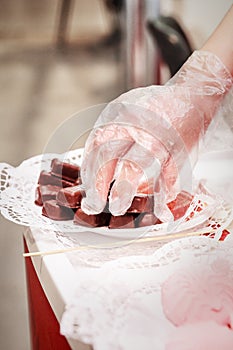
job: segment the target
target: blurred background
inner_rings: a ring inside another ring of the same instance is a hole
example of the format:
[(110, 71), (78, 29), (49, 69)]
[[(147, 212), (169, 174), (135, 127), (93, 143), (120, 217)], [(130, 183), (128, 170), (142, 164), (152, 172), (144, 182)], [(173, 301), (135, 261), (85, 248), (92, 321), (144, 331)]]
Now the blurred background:
[[(110, 101), (121, 93), (131, 88), (151, 84), (162, 84), (169, 79), (193, 50), (200, 48), (232, 4), (230, 0), (57, 0), (0, 0), (0, 162), (5, 162), (17, 166), (25, 159), (42, 152), (50, 136), (56, 127), (74, 113), (93, 105)], [(1, 350), (30, 350), (27, 305), (26, 285), (23, 256), (22, 228), (0, 217), (0, 242), (1, 246), (0, 265), (0, 338)]]

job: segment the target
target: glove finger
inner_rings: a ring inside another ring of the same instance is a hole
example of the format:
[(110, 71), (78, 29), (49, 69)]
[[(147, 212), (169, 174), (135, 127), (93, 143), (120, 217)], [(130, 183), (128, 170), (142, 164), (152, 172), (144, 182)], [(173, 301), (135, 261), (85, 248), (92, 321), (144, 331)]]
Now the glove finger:
[(154, 195), (154, 212), (155, 216), (159, 218), (161, 222), (170, 222), (174, 221), (174, 218), (171, 212), (166, 204), (167, 198), (166, 191), (164, 183), (163, 176), (160, 176), (156, 184)]
[[(191, 190), (192, 185), (189, 171), (184, 173), (183, 175), (179, 172), (173, 159), (170, 156), (166, 163), (167, 164), (163, 164), (162, 170), (154, 191), (154, 212), (157, 217), (163, 222), (172, 223), (173, 225), (168, 228), (173, 230), (176, 228), (175, 224), (180, 224), (177, 222), (173, 222), (179, 218), (184, 215), (192, 199)], [(186, 182), (188, 182), (188, 188)]]
[(150, 151), (144, 148), (138, 144), (134, 144), (118, 164), (115, 173), (114, 178), (116, 179), (112, 187), (109, 198), (109, 208), (110, 212), (114, 215), (123, 215), (127, 210), (130, 206), (134, 197), (138, 192), (138, 188), (144, 187), (147, 191), (147, 193), (154, 188), (154, 183), (158, 176), (160, 172), (160, 167), (161, 167), (159, 162)]
[(174, 199), (179, 191), (179, 186), (181, 185), (177, 182), (178, 178), (181, 182), (182, 179), (179, 179), (179, 171), (173, 158), (170, 156), (167, 161), (167, 162), (163, 164), (161, 172), (162, 176), (162, 181), (164, 182), (163, 186), (166, 193), (166, 201), (168, 202)]
[(112, 159), (101, 167), (96, 174), (96, 178), (89, 182), (92, 185), (88, 186), (85, 186), (85, 191), (86, 195), (83, 199), (81, 203), (81, 207), (84, 212), (88, 214), (97, 214), (102, 212), (105, 208), (108, 194), (110, 185), (112, 181), (113, 176), (117, 161), (116, 159)]
[(82, 209), (88, 214), (96, 214), (102, 212), (105, 206), (110, 185), (113, 179), (116, 165), (119, 158), (126, 153), (131, 146), (133, 141), (128, 135), (122, 127), (112, 125), (110, 126), (106, 126), (106, 128), (95, 130), (92, 137), (89, 141), (86, 149), (81, 169), (82, 169), (81, 177), (86, 191), (86, 196), (82, 201)]

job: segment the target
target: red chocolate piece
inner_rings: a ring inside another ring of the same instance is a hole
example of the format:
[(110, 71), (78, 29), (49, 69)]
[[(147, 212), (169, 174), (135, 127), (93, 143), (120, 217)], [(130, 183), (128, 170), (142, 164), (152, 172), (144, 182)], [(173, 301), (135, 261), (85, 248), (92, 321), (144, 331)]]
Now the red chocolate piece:
[(60, 190), (57, 194), (57, 198), (56, 196), (57, 202), (58, 204), (64, 206), (72, 208), (76, 208), (80, 207), (82, 197), (85, 195), (83, 188), (80, 186), (71, 186), (73, 187), (69, 187), (61, 189)]
[(66, 181), (58, 177), (53, 175), (49, 172), (45, 171), (41, 171), (38, 182), (38, 184), (43, 185), (50, 185), (59, 186), (64, 188), (67, 187), (75, 185), (72, 182)]
[(74, 184), (75, 185), (81, 185), (82, 184), (81, 177), (77, 178), (77, 179)]
[(222, 231), (222, 234), (219, 240), (222, 241), (224, 241), (226, 237), (230, 234), (231, 234), (231, 232), (225, 229)]
[(136, 221), (136, 226), (139, 227), (149, 226), (161, 223), (161, 221), (152, 213), (144, 213), (140, 215), (139, 215)]
[(89, 215), (83, 212), (83, 211), (81, 208), (77, 210), (74, 216), (74, 223), (82, 226), (93, 227), (107, 226), (109, 221), (109, 214), (104, 212), (94, 215)]
[(110, 222), (109, 225), (109, 229), (126, 228), (135, 228), (135, 216), (132, 214), (124, 214), (126, 215), (118, 216), (111, 216)]
[(186, 212), (190, 205), (193, 198), (193, 196), (189, 193), (185, 191), (181, 191), (173, 201), (167, 204), (168, 207), (172, 213), (174, 217), (174, 220), (180, 219)]
[(57, 194), (61, 188), (59, 186), (47, 185), (40, 185), (42, 186), (38, 186), (36, 190), (36, 195), (35, 204), (42, 206), (44, 202), (52, 199), (56, 199)]
[(71, 182), (75, 182), (80, 176), (80, 168), (79, 166), (68, 163), (63, 162), (57, 159), (53, 159), (51, 163), (51, 172), (52, 174), (61, 178), (64, 180), (67, 180)]
[(149, 212), (153, 212), (154, 202), (154, 197), (152, 196), (145, 195), (143, 196), (135, 196), (133, 200), (131, 205), (127, 211), (127, 213), (138, 213)]
[(42, 206), (43, 205), (43, 201), (42, 200), (39, 185), (36, 189), (35, 194), (35, 199), (34, 203), (39, 206)]
[(45, 216), (46, 216), (51, 219), (59, 221), (60, 220), (69, 220), (73, 219), (74, 215), (74, 211), (70, 208), (59, 206), (56, 202), (56, 200), (49, 200), (44, 203), (42, 210), (42, 214)]

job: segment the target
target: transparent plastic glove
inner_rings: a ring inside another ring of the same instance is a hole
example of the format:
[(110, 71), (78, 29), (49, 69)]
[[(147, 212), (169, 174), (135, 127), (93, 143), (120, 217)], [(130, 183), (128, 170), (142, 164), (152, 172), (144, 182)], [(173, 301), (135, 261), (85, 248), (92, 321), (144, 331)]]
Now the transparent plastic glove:
[(174, 198), (182, 186), (181, 182), (187, 177), (191, 176), (193, 163), (189, 162), (185, 175), (181, 179), (182, 169), (192, 153), (194, 148), (198, 149), (199, 142), (204, 134), (217, 110), (220, 106), (223, 98), (232, 85), (232, 77), (226, 68), (216, 56), (210, 53), (202, 51), (195, 51), (176, 75), (164, 86), (151, 86), (132, 90), (122, 95), (112, 102), (108, 104), (99, 117), (86, 143), (81, 177), (86, 189), (86, 197), (82, 202), (82, 208), (88, 215), (103, 212), (110, 189), (109, 202), (109, 208), (113, 215), (123, 215), (130, 205), (136, 193), (154, 193), (155, 199), (155, 214), (163, 221), (171, 220), (172, 216), (166, 204)]

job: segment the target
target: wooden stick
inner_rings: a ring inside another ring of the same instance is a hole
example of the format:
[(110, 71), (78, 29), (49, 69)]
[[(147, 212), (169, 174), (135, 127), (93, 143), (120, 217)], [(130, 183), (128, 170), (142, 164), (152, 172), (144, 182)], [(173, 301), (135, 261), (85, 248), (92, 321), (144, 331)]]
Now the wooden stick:
[(99, 248), (101, 249), (108, 248), (120, 247), (123, 244), (136, 243), (140, 243), (157, 241), (161, 241), (170, 239), (175, 238), (180, 238), (184, 237), (195, 236), (203, 234), (210, 234), (216, 231), (217, 230), (213, 230), (208, 232), (204, 231), (184, 232), (180, 233), (170, 234), (157, 236), (141, 238), (134, 240), (124, 240), (117, 244), (117, 242), (113, 243), (107, 244), (104, 246), (98, 246), (100, 247), (90, 245), (88, 246), (79, 246), (61, 249), (46, 251), (41, 251), (25, 253), (24, 252), (23, 257), (32, 257), (50, 255), (64, 253), (68, 252), (77, 251), (89, 250)]

